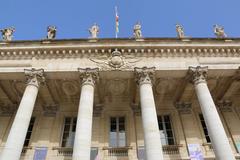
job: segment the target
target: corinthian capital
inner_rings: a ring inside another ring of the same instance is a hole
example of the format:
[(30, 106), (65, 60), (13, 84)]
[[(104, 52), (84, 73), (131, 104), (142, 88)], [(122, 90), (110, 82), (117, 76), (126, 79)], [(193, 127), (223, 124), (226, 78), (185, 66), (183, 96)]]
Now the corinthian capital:
[(44, 70), (42, 69), (37, 69), (34, 68), (30, 69), (24, 69), (25, 75), (27, 79), (27, 84), (30, 85), (36, 85), (34, 86), (39, 87), (40, 83), (43, 83), (45, 81), (44, 74)]
[(86, 85), (87, 84), (92, 85), (94, 86), (96, 81), (99, 79), (99, 69), (97, 68), (78, 68), (78, 70), (80, 73), (80, 77), (82, 81), (82, 85)]
[(207, 74), (208, 67), (206, 66), (204, 67), (198, 66), (196, 67), (189, 67), (189, 71), (188, 71), (191, 77), (190, 76), (190, 80), (193, 84), (197, 84), (202, 82), (206, 82)]
[(146, 67), (138, 68), (140, 67), (136, 67), (134, 68), (136, 81), (139, 85), (149, 83), (147, 84), (152, 84), (152, 82), (155, 70), (155, 67), (149, 67), (151, 68)]

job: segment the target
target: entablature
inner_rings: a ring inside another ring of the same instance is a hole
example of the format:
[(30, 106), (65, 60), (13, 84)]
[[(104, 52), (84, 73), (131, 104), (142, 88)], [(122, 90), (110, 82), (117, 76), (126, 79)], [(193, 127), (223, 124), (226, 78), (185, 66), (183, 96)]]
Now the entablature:
[(170, 38), (146, 38), (138, 40), (134, 39), (97, 39), (61, 40), (52, 40), (30, 41), (20, 41), (0, 42), (0, 60), (17, 59), (30, 59), (34, 58), (39, 59), (57, 59), (74, 58), (78, 57), (80, 58), (87, 57), (85, 58), (100, 57), (108, 56), (115, 50), (119, 50), (124, 56), (141, 57), (185, 57), (240, 57), (240, 39), (236, 38), (226, 39), (204, 38), (186, 38), (182, 39)]

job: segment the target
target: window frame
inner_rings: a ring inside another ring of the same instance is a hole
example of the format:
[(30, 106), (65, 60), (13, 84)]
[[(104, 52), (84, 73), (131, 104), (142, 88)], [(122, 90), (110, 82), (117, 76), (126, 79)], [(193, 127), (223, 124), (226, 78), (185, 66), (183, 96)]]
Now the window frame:
[[(60, 143), (60, 147), (65, 147), (66, 147), (66, 143), (65, 146), (63, 146), (63, 142), (64, 132), (66, 120), (66, 118), (70, 118), (71, 119), (69, 131), (68, 136), (70, 132), (71, 131), (72, 133), (71, 129), (72, 130), (74, 123), (74, 118), (76, 118), (76, 126), (77, 128), (77, 116), (64, 116), (64, 118), (62, 128), (61, 138)], [(75, 129), (75, 134), (76, 132), (76, 128)], [(75, 137), (74, 138), (75, 140)]]
[[(125, 147), (129, 146), (128, 145), (127, 146), (128, 142), (127, 138), (128, 140), (127, 136), (128, 138), (127, 133), (127, 119), (125, 115), (111, 115), (110, 117), (109, 115), (109, 119), (108, 128), (109, 126), (108, 131), (108, 143), (109, 147), (118, 148)], [(110, 140), (111, 124), (111, 118), (116, 118), (116, 123), (117, 127), (116, 125), (117, 135), (117, 145), (115, 146), (111, 146)], [(119, 118), (124, 118), (124, 122), (125, 136), (125, 146), (119, 146), (119, 139), (120, 141), (119, 136)]]
[[(200, 123), (201, 129), (201, 131), (204, 137), (204, 141), (207, 143), (211, 143), (211, 141), (208, 129), (207, 128), (206, 122), (202, 113), (198, 113), (198, 118)], [(204, 130), (205, 128), (206, 129), (208, 134), (206, 135)], [(204, 128), (202, 123), (203, 121), (206, 127)], [(202, 116), (203, 120), (201, 118)], [(207, 138), (208, 136), (208, 140)]]
[[(24, 145), (22, 146), (27, 147), (29, 147), (29, 144), (31, 144), (32, 137), (34, 132), (34, 129), (36, 125), (35, 126), (36, 122), (36, 117), (34, 116), (32, 116), (29, 123), (26, 135), (24, 141)], [(30, 132), (29, 129), (32, 121), (33, 120), (32, 129)], [(31, 133), (29, 139), (27, 139), (27, 136), (29, 132)], [(25, 145), (26, 141), (28, 141), (27, 145)]]
[[(160, 133), (160, 129), (159, 125), (160, 127), (159, 121), (159, 117), (161, 117), (161, 119), (163, 123), (162, 123), (163, 125), (163, 129), (164, 133), (166, 137), (165, 136), (165, 141), (166, 139), (167, 144), (164, 145), (176, 145), (176, 140), (177, 142), (175, 135), (174, 126), (172, 121), (172, 117), (171, 114), (158, 114), (157, 117), (158, 124), (159, 130), (159, 135)], [(167, 131), (166, 127), (165, 123), (166, 124), (164, 118), (164, 116), (168, 116), (169, 118), (169, 122), (171, 126), (171, 129), (172, 137), (169, 138), (173, 140), (173, 144), (169, 144), (169, 141), (168, 136), (166, 136), (167, 135)], [(160, 136), (160, 140), (162, 139)]]

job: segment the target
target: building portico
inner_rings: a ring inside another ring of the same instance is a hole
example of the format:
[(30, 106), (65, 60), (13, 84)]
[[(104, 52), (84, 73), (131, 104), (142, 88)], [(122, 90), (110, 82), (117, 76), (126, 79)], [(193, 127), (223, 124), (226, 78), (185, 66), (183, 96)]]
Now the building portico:
[(240, 106), (239, 102), (240, 90), (239, 77), (240, 55), (240, 39), (173, 39), (148, 38), (144, 39), (91, 39), (69, 40), (19, 41), (0, 42), (0, 155), (2, 159), (16, 160), (20, 159), (25, 160), (32, 159), (39, 154), (44, 155), (46, 160), (72, 159), (93, 160), (97, 157), (104, 160), (129, 160), (190, 159), (192, 146), (200, 150), (202, 156), (206, 159), (239, 159), (240, 141)]

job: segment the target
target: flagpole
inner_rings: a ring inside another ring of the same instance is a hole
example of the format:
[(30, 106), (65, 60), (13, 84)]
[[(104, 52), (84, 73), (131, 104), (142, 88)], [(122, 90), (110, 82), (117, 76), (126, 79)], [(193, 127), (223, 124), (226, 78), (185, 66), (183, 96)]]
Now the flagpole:
[(118, 38), (118, 34), (119, 30), (118, 28), (119, 24), (118, 19), (119, 18), (118, 15), (117, 6), (115, 6), (115, 38)]

